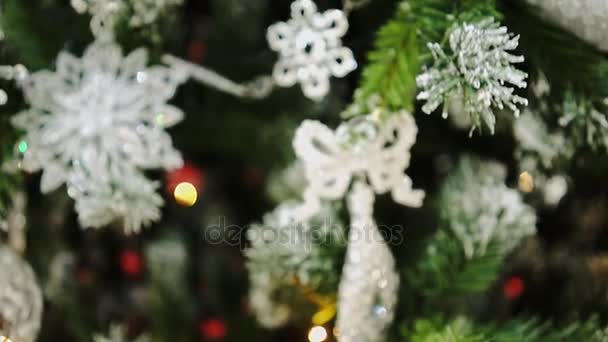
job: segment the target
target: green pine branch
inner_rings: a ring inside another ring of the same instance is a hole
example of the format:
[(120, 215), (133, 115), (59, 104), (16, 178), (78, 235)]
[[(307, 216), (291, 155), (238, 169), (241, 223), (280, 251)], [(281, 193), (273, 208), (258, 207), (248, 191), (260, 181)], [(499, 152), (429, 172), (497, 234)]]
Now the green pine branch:
[(364, 99), (376, 94), (381, 96), (384, 105), (392, 109), (404, 108), (412, 112), (416, 91), (415, 76), (419, 73), (420, 66), (416, 26), (406, 3), (402, 3), (396, 17), (379, 30), (374, 50), (368, 54), (369, 64), (363, 71), (360, 92)]
[(496, 279), (502, 264), (503, 256), (499, 251), (498, 246), (490, 244), (487, 249), (485, 254), (467, 259), (460, 241), (446, 231), (440, 230), (434, 236), (418, 262), (413, 268), (406, 270), (403, 278), (409, 289), (422, 295), (422, 300), (429, 306), (435, 306), (442, 307), (442, 303), (457, 301), (465, 296), (485, 291)]
[(604, 337), (595, 319), (577, 322), (561, 326), (555, 325), (549, 322), (543, 322), (535, 318), (513, 320), (501, 325), (482, 324), (462, 318), (458, 318), (447, 323), (444, 323), (437, 319), (433, 320), (422, 319), (415, 322), (412, 329), (402, 328), (402, 336), (413, 342), (510, 342), (514, 341), (523, 342), (544, 342), (577, 341), (601, 342)]
[(362, 79), (357, 94), (357, 102), (364, 105), (366, 100), (373, 96), (380, 96), (382, 105), (392, 110), (405, 109), (409, 111), (413, 111), (417, 92), (416, 77), (425, 63), (430, 59), (431, 55), (426, 46), (430, 42), (439, 42), (444, 40), (449, 30), (455, 23), (476, 21), (489, 16), (500, 19), (501, 15), (496, 9), (494, 0), (421, 0), (417, 1), (402, 1), (398, 7), (396, 15), (378, 31), (373, 50), (368, 53), (368, 64), (362, 74)]

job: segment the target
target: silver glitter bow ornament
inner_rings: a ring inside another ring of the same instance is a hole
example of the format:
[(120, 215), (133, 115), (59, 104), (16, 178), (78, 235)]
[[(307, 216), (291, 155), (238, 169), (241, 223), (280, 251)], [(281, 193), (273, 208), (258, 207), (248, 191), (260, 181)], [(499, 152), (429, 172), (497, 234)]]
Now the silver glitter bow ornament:
[(352, 119), (339, 127), (335, 132), (318, 121), (305, 121), (296, 132), (294, 147), (296, 154), (304, 163), (308, 186), (304, 193), (304, 204), (293, 207), (289, 219), (301, 222), (309, 218), (321, 209), (321, 200), (336, 200), (346, 197), (350, 185), (355, 181), (348, 195), (348, 207), (351, 217), (351, 229), (349, 235), (349, 245), (339, 290), (337, 327), (340, 342), (380, 341), (393, 318), (399, 279), (394, 269), (394, 259), (373, 218), (374, 193), (379, 194), (390, 192), (396, 202), (413, 207), (421, 207), (424, 196), (424, 191), (412, 189), (412, 180), (402, 172), (409, 166), (410, 156), (409, 150), (415, 141), (417, 127), (411, 115), (402, 112), (391, 115), (386, 121), (378, 122), (370, 116)]
[(312, 0), (295, 0), (291, 6), (291, 12), (292, 18), (286, 22), (280, 22), (270, 26), (267, 32), (267, 38), (271, 48), (280, 54), (279, 60), (275, 65), (273, 76), (277, 85), (284, 87), (290, 87), (299, 82), (305, 95), (312, 99), (322, 99), (330, 90), (329, 76), (342, 77), (356, 69), (357, 65), (351, 50), (342, 46), (341, 38), (347, 32), (349, 24), (343, 11), (334, 9), (319, 13), (315, 4)]

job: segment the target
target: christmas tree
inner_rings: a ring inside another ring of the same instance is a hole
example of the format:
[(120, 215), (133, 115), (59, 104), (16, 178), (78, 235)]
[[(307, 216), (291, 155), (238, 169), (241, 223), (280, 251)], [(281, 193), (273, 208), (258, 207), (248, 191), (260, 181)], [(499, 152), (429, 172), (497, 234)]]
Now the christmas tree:
[(7, 0), (0, 2), (0, 269), (0, 340), (19, 342), (48, 341), (311, 341), (368, 342), (381, 341), (608, 341), (608, 201), (603, 176), (608, 170), (608, 2), (589, 0)]

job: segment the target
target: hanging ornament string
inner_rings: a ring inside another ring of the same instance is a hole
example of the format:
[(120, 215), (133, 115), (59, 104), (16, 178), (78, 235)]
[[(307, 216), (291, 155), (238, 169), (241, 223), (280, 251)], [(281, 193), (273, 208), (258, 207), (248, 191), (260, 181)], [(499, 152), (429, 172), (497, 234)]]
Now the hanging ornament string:
[(343, 3), (343, 11), (347, 17), (348, 16), (349, 16), (351, 12), (355, 10), (363, 7), (367, 5), (372, 1), (370, 0), (344, 0)]
[(261, 99), (269, 95), (273, 89), (275, 84), (270, 76), (262, 76), (251, 82), (240, 84), (233, 81), (221, 75), (214, 71), (199, 65), (194, 64), (172, 55), (166, 55), (161, 59), (164, 63), (181, 72), (188, 75), (193, 79), (208, 86), (237, 97)]
[(330, 91), (330, 77), (343, 78), (358, 67), (351, 49), (342, 46), (342, 38), (350, 27), (347, 18), (351, 11), (366, 4), (371, 0), (344, 0), (344, 10), (331, 9), (321, 13), (312, 0), (295, 0), (291, 5), (291, 19), (285, 22), (279, 22), (268, 27), (267, 36), (269, 47), (278, 53), (279, 57), (275, 65), (271, 76), (261, 76), (252, 82), (239, 84), (205, 67), (191, 63), (177, 57), (168, 55), (163, 58), (163, 62), (185, 72), (196, 81), (234, 96), (260, 99), (268, 96), (276, 86), (289, 88), (299, 82), (305, 96), (316, 101), (323, 99)]

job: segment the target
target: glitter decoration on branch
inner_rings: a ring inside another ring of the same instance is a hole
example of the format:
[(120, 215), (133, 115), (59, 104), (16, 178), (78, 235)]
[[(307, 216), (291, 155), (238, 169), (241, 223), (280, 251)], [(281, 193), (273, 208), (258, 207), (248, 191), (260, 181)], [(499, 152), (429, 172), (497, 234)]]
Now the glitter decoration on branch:
[(316, 4), (311, 0), (296, 0), (291, 5), (291, 19), (286, 22), (281, 22), (271, 25), (267, 31), (267, 39), (271, 49), (279, 53), (279, 59), (274, 68), (273, 75), (276, 84), (283, 87), (291, 87), (297, 83), (301, 84), (304, 94), (309, 98), (317, 100), (322, 98), (329, 92), (330, 86), (329, 76), (342, 77), (356, 69), (357, 65), (352, 52), (349, 48), (343, 47), (341, 39), (347, 31), (349, 26), (347, 18), (343, 11), (334, 9), (319, 14)]
[(284, 224), (284, 216), (289, 214), (289, 206), (279, 206), (273, 211), (265, 215), (262, 223), (253, 225), (246, 233), (251, 245), (245, 252), (250, 280), (250, 303), (260, 324), (268, 328), (275, 328), (285, 324), (291, 317), (293, 313), (301, 310), (301, 304), (293, 304), (288, 300), (290, 291), (294, 293), (294, 287), (303, 287), (315, 291), (322, 287), (332, 287), (327, 284), (332, 276), (339, 272), (334, 263), (324, 252), (328, 245), (342, 251), (346, 243), (342, 234), (343, 225), (337, 219), (337, 213), (326, 206), (314, 217), (305, 222), (289, 224)]
[(536, 233), (536, 217), (534, 209), (525, 204), (517, 190), (508, 188), (504, 183), (507, 175), (505, 166), (495, 162), (484, 162), (464, 156), (445, 182), (439, 197), (440, 219), (454, 234), (462, 244), (466, 257), (471, 258), (484, 255), (491, 244), (497, 246), (499, 251), (504, 255), (510, 252), (523, 238)]
[[(335, 132), (317, 121), (304, 121), (297, 131), (293, 143), (296, 154), (304, 165), (308, 185), (304, 193), (304, 203), (286, 207), (288, 215), (280, 220), (284, 222), (304, 222), (319, 212), (323, 200), (340, 200), (346, 197), (351, 217), (351, 227), (346, 259), (339, 287), (337, 328), (340, 342), (361, 341), (361, 336), (365, 336), (364, 342), (381, 340), (393, 317), (398, 285), (398, 277), (394, 269), (394, 260), (373, 219), (373, 209), (374, 193), (380, 194), (390, 192), (395, 202), (413, 207), (421, 207), (425, 192), (412, 188), (412, 180), (402, 172), (409, 166), (410, 156), (409, 150), (416, 140), (417, 128), (413, 117), (407, 112), (389, 114), (383, 122), (373, 115), (354, 118), (342, 124)], [(366, 233), (368, 238), (362, 239), (355, 237), (359, 233)], [(367, 273), (373, 269), (379, 272)], [(354, 183), (350, 192), (349, 186)]]
[(416, 79), (418, 86), (422, 89), (416, 98), (425, 101), (422, 110), (429, 115), (443, 104), (443, 118), (447, 117), (447, 106), (453, 101), (459, 101), (466, 112), (471, 116), (472, 122), (471, 133), (483, 123), (494, 133), (496, 120), (494, 110), (506, 108), (514, 112), (515, 116), (519, 115), (518, 105), (527, 105), (527, 100), (515, 94), (513, 86), (525, 89), (527, 74), (515, 68), (512, 64), (524, 62), (524, 57), (510, 53), (519, 45), (519, 37), (508, 33), (507, 28), (489, 18), (474, 24), (465, 23), (455, 27), (449, 34), (449, 43), (450, 51), (445, 52), (439, 43), (428, 43), (434, 60), (433, 65), (422, 72)]
[[(523, 115), (513, 123), (513, 129), (514, 135), (518, 142), (518, 146), (516, 155), (522, 164), (535, 169), (539, 168), (550, 169), (554, 167), (558, 162), (560, 158), (569, 158), (573, 152), (568, 140), (561, 131), (550, 131), (541, 117), (529, 111), (524, 111)], [(524, 162), (525, 159), (534, 159), (530, 162)]]
[(575, 151), (571, 139), (567, 139), (562, 129), (550, 130), (539, 115), (526, 110), (519, 119), (514, 121), (513, 126), (514, 135), (518, 144), (515, 154), (521, 172), (529, 172), (534, 178), (535, 189), (540, 190), (544, 204), (550, 207), (555, 207), (568, 191), (568, 184), (566, 176), (558, 172), (563, 172), (563, 167), (569, 163)]
[(141, 227), (159, 219), (162, 199), (156, 192), (158, 184), (147, 179), (141, 171), (149, 169), (172, 169), (182, 166), (181, 156), (172, 146), (171, 138), (164, 129), (179, 122), (183, 115), (181, 110), (166, 103), (174, 94), (177, 86), (185, 80), (185, 75), (163, 66), (147, 67), (147, 51), (141, 48), (124, 57), (119, 46), (110, 41), (95, 41), (86, 50), (81, 59), (63, 51), (57, 58), (57, 71), (37, 71), (21, 83), (30, 108), (14, 117), (12, 123), (26, 132), (25, 139), (29, 148), (23, 153), (22, 168), (30, 172), (43, 171), (41, 189), (44, 194), (54, 191), (64, 183), (68, 185), (68, 194), (75, 200), (80, 222), (85, 227), (99, 227), (123, 218), (125, 232), (137, 232)]
[(3, 275), (0, 279), (0, 336), (6, 336), (14, 341), (27, 342), (32, 342), (36, 341), (41, 325), (43, 302), (42, 292), (38, 284), (33, 271), (29, 265), (7, 246), (0, 245), (0, 268), (3, 272)]
[[(575, 95), (572, 91), (568, 91), (565, 95), (562, 108), (562, 114), (559, 118), (558, 122), (560, 126), (569, 130), (571, 139), (577, 147), (587, 147), (596, 151), (601, 150), (608, 151), (608, 120), (605, 113), (601, 112), (593, 102), (585, 98)], [(601, 108), (608, 112), (608, 98), (601, 104)]]

